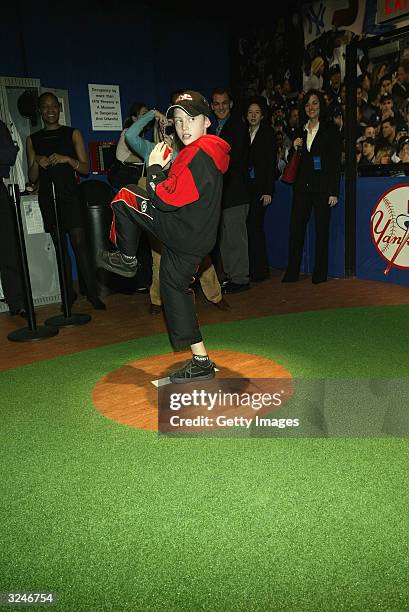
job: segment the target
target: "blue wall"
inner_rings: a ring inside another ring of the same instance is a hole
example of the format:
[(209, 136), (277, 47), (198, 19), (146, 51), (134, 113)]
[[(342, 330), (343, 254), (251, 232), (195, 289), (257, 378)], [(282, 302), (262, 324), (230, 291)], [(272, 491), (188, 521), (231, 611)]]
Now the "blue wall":
[(129, 106), (134, 100), (143, 99), (149, 106), (167, 109), (170, 91), (181, 88), (195, 88), (208, 95), (213, 87), (222, 84), (229, 84), (229, 37), (228, 24), (221, 22), (213, 23), (205, 17), (189, 18), (189, 11), (183, 11), (177, 19), (171, 13), (155, 11), (139, 3), (96, 1), (79, 4), (71, 2), (64, 5), (46, 0), (39, 4), (20, 0), (2, 7), (2, 21), (0, 41), (0, 75), (39, 78), (43, 86), (65, 89), (69, 91), (71, 123), (82, 131), (86, 141), (118, 139), (119, 132), (92, 132), (87, 83), (119, 84), (123, 119), (127, 116)]
[[(271, 205), (266, 209), (265, 224), (266, 243), (269, 261), (271, 268), (286, 269), (288, 259), (288, 233), (293, 194), (293, 187), (277, 180)], [(345, 277), (345, 182), (343, 177), (340, 184), (340, 191), (338, 204), (331, 210), (331, 218), (329, 240), (329, 250), (328, 273), (329, 277), (341, 278)], [(304, 245), (303, 257), (301, 265), (301, 272), (311, 274), (314, 266), (315, 244), (315, 237), (314, 218), (312, 214), (306, 233)]]

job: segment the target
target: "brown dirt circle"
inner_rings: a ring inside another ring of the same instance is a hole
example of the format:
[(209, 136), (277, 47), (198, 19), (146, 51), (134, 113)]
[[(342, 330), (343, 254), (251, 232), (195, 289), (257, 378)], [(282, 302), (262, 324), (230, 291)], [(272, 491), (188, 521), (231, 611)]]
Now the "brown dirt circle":
[[(157, 431), (158, 427), (158, 413), (157, 409), (158, 389), (151, 382), (165, 377), (172, 371), (184, 364), (191, 356), (190, 352), (157, 355), (128, 363), (104, 376), (94, 387), (92, 397), (96, 409), (108, 419), (142, 430)], [(240, 352), (219, 350), (211, 352), (211, 357), (214, 361), (218, 370), (215, 380), (226, 379), (269, 379), (273, 378), (282, 379), (292, 379), (291, 373), (281, 365), (261, 356)], [(181, 391), (186, 385), (178, 385)]]

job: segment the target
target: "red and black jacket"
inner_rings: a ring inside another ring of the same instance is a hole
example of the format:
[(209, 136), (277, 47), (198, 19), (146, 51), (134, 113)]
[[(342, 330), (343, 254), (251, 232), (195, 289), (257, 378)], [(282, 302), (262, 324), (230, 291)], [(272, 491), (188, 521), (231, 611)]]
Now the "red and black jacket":
[(164, 241), (168, 247), (185, 253), (205, 257), (212, 249), (216, 240), (220, 215), (223, 180), (223, 174), (228, 170), (230, 145), (217, 136), (205, 135), (184, 148), (178, 155), (167, 176), (163, 169), (158, 165), (149, 166), (147, 170), (147, 190), (153, 206), (159, 211), (166, 214), (161, 215), (161, 224), (164, 234)]

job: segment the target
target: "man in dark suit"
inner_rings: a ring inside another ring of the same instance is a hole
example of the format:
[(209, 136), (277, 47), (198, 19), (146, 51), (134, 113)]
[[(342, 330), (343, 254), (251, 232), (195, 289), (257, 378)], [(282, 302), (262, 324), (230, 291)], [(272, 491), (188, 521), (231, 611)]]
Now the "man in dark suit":
[(4, 297), (9, 307), (11, 315), (16, 315), (27, 316), (24, 307), (24, 299), (21, 278), (21, 272), (18, 259), (17, 242), (14, 214), (8, 193), (3, 181), (4, 178), (8, 178), (10, 173), (10, 166), (14, 165), (19, 148), (13, 142), (9, 131), (4, 123), (0, 120), (0, 273)]
[(235, 117), (231, 112), (233, 104), (229, 91), (222, 88), (213, 90), (211, 106), (217, 120), (217, 123), (213, 132), (227, 142), (231, 146), (229, 168), (224, 177), (222, 203), (222, 214), (220, 228), (220, 240), (219, 245), (223, 269), (226, 278), (222, 286), (223, 293), (234, 293), (249, 289), (249, 268), (247, 228), (246, 223), (250, 201), (247, 186), (247, 170), (249, 150), (249, 138), (248, 129), (240, 117)]

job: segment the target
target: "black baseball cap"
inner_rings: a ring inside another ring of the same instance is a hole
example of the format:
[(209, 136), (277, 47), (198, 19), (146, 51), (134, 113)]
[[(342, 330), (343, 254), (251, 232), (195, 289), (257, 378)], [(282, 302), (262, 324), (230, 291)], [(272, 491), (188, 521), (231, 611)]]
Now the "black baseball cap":
[(373, 146), (375, 146), (375, 139), (371, 137), (368, 137), (363, 140), (363, 144), (367, 143)]
[(398, 145), (398, 152), (400, 152), (404, 145), (409, 144), (409, 136), (405, 136), (400, 139)]
[(387, 92), (386, 92), (381, 95), (380, 100), (381, 103), (387, 101), (387, 100), (391, 100), (393, 99), (391, 94)]
[(331, 66), (329, 70), (329, 74), (332, 75), (338, 73), (342, 72), (341, 71), (339, 64), (335, 64)]
[(205, 97), (198, 92), (191, 90), (187, 90), (178, 95), (174, 104), (167, 109), (166, 114), (167, 117), (172, 117), (175, 108), (180, 108), (192, 117), (194, 117), (202, 114), (209, 118), (211, 113), (209, 104)]

